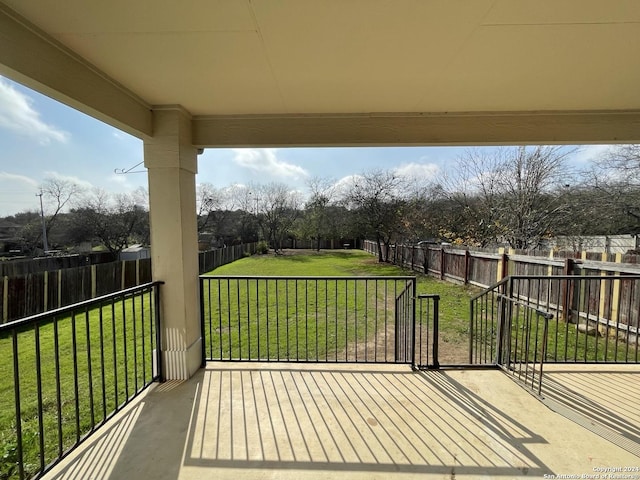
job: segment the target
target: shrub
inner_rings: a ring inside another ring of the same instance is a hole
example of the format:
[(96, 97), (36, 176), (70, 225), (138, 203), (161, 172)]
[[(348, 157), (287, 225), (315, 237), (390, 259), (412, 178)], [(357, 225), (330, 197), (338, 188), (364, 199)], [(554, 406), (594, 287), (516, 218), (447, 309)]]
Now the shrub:
[(257, 253), (263, 254), (267, 254), (269, 251), (269, 246), (267, 242), (265, 241), (259, 241), (257, 245)]

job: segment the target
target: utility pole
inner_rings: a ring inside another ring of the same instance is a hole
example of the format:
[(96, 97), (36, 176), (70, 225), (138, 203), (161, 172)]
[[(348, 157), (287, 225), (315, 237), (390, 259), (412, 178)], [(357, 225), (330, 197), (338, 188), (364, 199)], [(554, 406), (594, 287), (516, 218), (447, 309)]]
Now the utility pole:
[(43, 193), (42, 191), (38, 194), (35, 196), (40, 197), (41, 217), (42, 228), (43, 236), (43, 240), (44, 252), (45, 256), (46, 256), (49, 249), (47, 239), (46, 225), (43, 208), (43, 203), (42, 199)]

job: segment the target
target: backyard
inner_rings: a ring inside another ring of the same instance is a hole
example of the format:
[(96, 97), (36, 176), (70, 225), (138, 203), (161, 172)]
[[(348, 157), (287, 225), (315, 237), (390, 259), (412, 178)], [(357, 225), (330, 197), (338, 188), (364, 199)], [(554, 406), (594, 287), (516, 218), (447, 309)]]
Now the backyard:
[[(233, 360), (329, 361), (342, 362), (398, 362), (398, 310), (404, 308), (398, 299), (408, 302), (427, 294), (439, 296), (438, 360), (441, 365), (469, 364), (470, 299), (482, 291), (477, 287), (449, 283), (376, 261), (376, 257), (359, 250), (286, 250), (280, 255), (251, 255), (215, 269), (207, 275), (231, 277), (225, 283), (211, 279), (202, 293), (206, 358)], [(17, 477), (21, 446), (26, 479), (39, 471), (116, 412), (125, 402), (153, 380), (155, 366), (152, 360), (156, 339), (154, 292), (142, 290), (70, 309), (34, 325), (4, 328), (0, 340), (0, 480)], [(571, 362), (638, 362), (638, 346), (612, 338), (585, 335), (572, 324), (553, 319), (549, 324), (546, 361)], [(539, 361), (542, 329), (523, 328), (533, 318), (516, 308), (513, 318), (512, 350), (523, 344), (528, 349), (514, 360)], [(485, 334), (481, 337), (474, 330), (474, 349), (487, 351), (485, 363), (493, 363), (498, 303), (483, 303)], [(426, 328), (420, 299), (416, 305), (416, 330)], [(16, 401), (20, 404), (21, 421), (16, 423)], [(405, 348), (412, 341), (404, 326)], [(14, 388), (17, 371), (19, 389)]]

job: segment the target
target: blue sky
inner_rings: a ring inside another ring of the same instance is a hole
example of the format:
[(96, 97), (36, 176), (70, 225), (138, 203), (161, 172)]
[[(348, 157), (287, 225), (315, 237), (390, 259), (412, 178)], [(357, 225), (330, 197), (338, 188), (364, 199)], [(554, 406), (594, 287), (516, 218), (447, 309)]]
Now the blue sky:
[[(88, 189), (96, 187), (115, 193), (130, 192), (140, 187), (147, 188), (147, 173), (116, 174), (116, 170), (127, 170), (144, 160), (142, 141), (5, 78), (0, 77), (0, 217), (39, 208), (38, 185), (47, 178), (54, 177), (71, 180)], [(395, 169), (406, 174), (438, 177), (465, 149), (458, 147), (388, 147), (373, 148), (208, 149), (199, 157), (197, 183), (208, 182), (220, 188), (234, 184), (259, 184), (271, 182), (283, 182), (295, 189), (305, 190), (307, 180), (312, 177), (328, 178), (338, 181), (346, 177), (375, 169)], [(596, 145), (581, 147), (573, 160), (577, 166), (584, 165), (608, 147)], [(145, 170), (141, 165), (135, 171)]]

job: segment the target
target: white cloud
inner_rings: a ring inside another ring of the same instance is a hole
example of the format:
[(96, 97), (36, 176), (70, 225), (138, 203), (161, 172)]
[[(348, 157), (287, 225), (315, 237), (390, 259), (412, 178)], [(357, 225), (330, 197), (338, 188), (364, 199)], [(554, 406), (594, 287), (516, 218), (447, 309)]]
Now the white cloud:
[(612, 149), (612, 145), (584, 145), (579, 147), (573, 158), (577, 162), (582, 163), (586, 163), (595, 161), (604, 156)]
[(431, 163), (420, 163), (410, 162), (412, 163), (403, 164), (395, 168), (395, 173), (399, 176), (414, 179), (429, 180), (434, 178), (441, 173), (440, 167), (438, 165)]
[(38, 191), (38, 182), (32, 178), (22, 175), (9, 173), (0, 171), (0, 190), (3, 194), (0, 197), (0, 217), (11, 215), (23, 211), (36, 210), (38, 206), (38, 201), (35, 196)]
[(353, 174), (341, 178), (333, 185), (333, 189), (338, 197), (340, 197), (344, 195), (351, 190), (354, 185), (357, 184), (358, 180), (363, 179), (362, 175), (357, 174)]
[(264, 173), (274, 178), (285, 178), (300, 179), (308, 177), (309, 173), (303, 168), (297, 165), (288, 163), (277, 158), (277, 149), (254, 149), (248, 148), (246, 149), (233, 149), (234, 155), (233, 161), (240, 166), (254, 171), (260, 173)]
[[(23, 188), (38, 188), (38, 182), (31, 178), (23, 175), (13, 174), (6, 172), (0, 172), (0, 182), (5, 182), (13, 184), (12, 189)], [(22, 184), (19, 188), (15, 183)]]
[(127, 178), (125, 174), (117, 174), (115, 173), (109, 177), (108, 178), (109, 182), (121, 186), (129, 186), (129, 183)]
[(73, 183), (84, 189), (92, 189), (94, 186), (94, 184), (88, 181), (75, 176), (69, 175), (64, 175), (54, 171), (47, 171), (43, 173), (45, 178), (51, 178), (57, 180)]
[(69, 139), (69, 133), (59, 129), (52, 125), (46, 124), (40, 117), (40, 113), (35, 110), (32, 106), (32, 99), (17, 90), (4, 78), (0, 76), (0, 127), (20, 135), (30, 137), (34, 139), (42, 145), (46, 145), (53, 141), (64, 143)]

